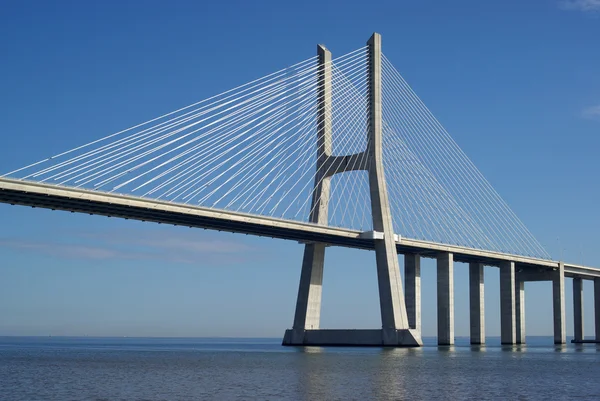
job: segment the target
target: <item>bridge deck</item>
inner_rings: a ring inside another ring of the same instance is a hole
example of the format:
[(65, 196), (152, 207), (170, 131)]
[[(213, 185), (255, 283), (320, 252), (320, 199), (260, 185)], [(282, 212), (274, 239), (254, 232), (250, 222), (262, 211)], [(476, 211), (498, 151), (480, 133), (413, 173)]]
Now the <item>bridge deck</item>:
[[(366, 249), (374, 249), (373, 239), (365, 238), (360, 231), (234, 212), (109, 193), (5, 178), (0, 178), (0, 203), (19, 205), (122, 218), (248, 234), (305, 242), (321, 242), (333, 245)], [(396, 245), (399, 253), (418, 253), (425, 257), (434, 257), (441, 252), (452, 252), (457, 262), (481, 262), (487, 265), (496, 266), (505, 261), (512, 261), (526, 268), (557, 269), (559, 262), (521, 256), (404, 238), (399, 238)], [(600, 277), (600, 269), (570, 264), (565, 264), (565, 275), (587, 278)]]

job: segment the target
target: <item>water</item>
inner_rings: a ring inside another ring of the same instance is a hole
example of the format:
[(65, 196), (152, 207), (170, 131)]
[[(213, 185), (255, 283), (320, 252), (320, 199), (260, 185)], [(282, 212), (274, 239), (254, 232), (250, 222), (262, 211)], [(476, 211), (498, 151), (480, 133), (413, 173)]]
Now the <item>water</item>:
[(0, 400), (191, 400), (204, 399), (227, 400), (378, 400), (405, 399), (418, 400), (503, 399), (526, 400), (549, 399), (600, 399), (600, 347), (594, 344), (553, 346), (551, 338), (528, 338), (527, 347), (501, 347), (497, 339), (490, 339), (486, 348), (470, 347), (467, 339), (458, 339), (455, 347), (436, 347), (434, 339), (426, 339), (426, 346), (418, 349), (342, 348), (289, 348), (280, 346), (280, 339), (191, 339), (0, 337)]

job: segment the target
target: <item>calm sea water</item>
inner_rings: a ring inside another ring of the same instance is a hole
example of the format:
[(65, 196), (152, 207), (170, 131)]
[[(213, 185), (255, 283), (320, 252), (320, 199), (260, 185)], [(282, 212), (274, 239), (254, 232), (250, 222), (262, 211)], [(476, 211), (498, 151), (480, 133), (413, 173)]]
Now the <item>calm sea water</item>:
[(436, 347), (434, 339), (426, 339), (426, 347), (417, 349), (341, 348), (289, 348), (280, 346), (280, 339), (204, 339), (0, 337), (0, 400), (192, 400), (203, 399), (226, 400), (377, 400), (490, 399), (523, 400), (551, 399), (555, 400), (592, 399), (600, 400), (600, 346), (594, 344), (554, 346), (551, 338), (528, 338), (527, 346), (503, 347), (493, 337), (485, 347), (470, 347), (467, 339), (458, 339), (455, 347)]

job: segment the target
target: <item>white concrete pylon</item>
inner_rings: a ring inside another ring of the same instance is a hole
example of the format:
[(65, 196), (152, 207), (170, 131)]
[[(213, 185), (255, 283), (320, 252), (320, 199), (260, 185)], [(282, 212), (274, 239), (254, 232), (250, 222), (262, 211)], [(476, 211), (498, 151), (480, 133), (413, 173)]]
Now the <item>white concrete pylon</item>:
[[(293, 327), (295, 341), (301, 342), (304, 336), (304, 330), (308, 329), (315, 330), (320, 328), (320, 318), (322, 291), (322, 285), (325, 251), (325, 245), (318, 243), (305, 244), (304, 253)], [(327, 162), (332, 150), (332, 128), (331, 124), (332, 102), (331, 92), (332, 78), (331, 53), (322, 45), (318, 45), (317, 50), (319, 65), (318, 72), (318, 95), (317, 120), (318, 124), (317, 139), (317, 149), (316, 172), (327, 171), (321, 167)], [(315, 177), (315, 183), (311, 207), (310, 222), (321, 225), (328, 226), (328, 210), (330, 194), (330, 178), (317, 173)]]
[[(381, 35), (374, 33), (367, 43), (368, 49), (369, 89), (369, 129), (367, 149), (369, 160), (368, 172), (373, 225), (373, 230), (383, 232), (384, 239), (374, 239), (377, 270), (382, 325), (383, 343), (389, 345), (399, 342), (399, 330), (403, 330), (402, 336), (414, 337), (414, 333), (410, 332), (399, 268), (398, 259), (383, 165), (382, 110), (382, 96)], [(410, 342), (420, 342), (420, 339), (412, 338)]]
[[(373, 238), (376, 259), (382, 328), (379, 339), (373, 344), (373, 330), (366, 331), (320, 330), (320, 315), (323, 269), (325, 249), (323, 244), (306, 244), (305, 249), (293, 328), (284, 336), (284, 345), (318, 344), (339, 345), (351, 343), (357, 345), (414, 346), (422, 345), (420, 331), (410, 329), (400, 275), (397, 250), (383, 167), (381, 60), (381, 36), (375, 32), (367, 43), (368, 48), (369, 100), (369, 129), (366, 150), (358, 155), (336, 156), (331, 155), (331, 125), (327, 123), (327, 113), (331, 108), (331, 54), (322, 46), (318, 46), (319, 64), (319, 132), (317, 140), (324, 150), (317, 154), (317, 171), (326, 170), (322, 175), (316, 174), (310, 222), (321, 225), (328, 225), (327, 214), (329, 195), (329, 176), (353, 169), (366, 169), (368, 173), (373, 225), (373, 231), (383, 233), (383, 238)], [(350, 167), (356, 165), (344, 161), (359, 156), (366, 155), (367, 165), (361, 168)], [(324, 164), (334, 168), (320, 169)]]

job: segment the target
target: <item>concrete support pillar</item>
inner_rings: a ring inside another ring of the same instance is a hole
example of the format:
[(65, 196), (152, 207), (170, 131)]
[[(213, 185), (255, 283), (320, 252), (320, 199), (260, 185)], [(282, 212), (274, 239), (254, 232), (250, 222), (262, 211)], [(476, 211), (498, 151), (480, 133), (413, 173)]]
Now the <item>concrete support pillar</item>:
[(484, 293), (484, 267), (482, 263), (469, 263), (469, 285), (470, 307), (470, 344), (485, 344), (485, 316)]
[(553, 289), (553, 298), (554, 344), (566, 344), (566, 331), (565, 308), (564, 283), (564, 263), (560, 261), (558, 270), (554, 272), (552, 281)]
[(328, 225), (328, 209), (330, 197), (330, 183), (331, 177), (326, 175), (326, 171), (325, 167), (332, 152), (332, 69), (331, 64), (332, 54), (322, 45), (317, 45), (318, 64), (317, 79), (318, 83), (317, 88), (317, 96), (318, 105), (317, 112), (317, 142), (316, 151), (317, 155), (314, 188), (312, 195), (312, 202), (310, 216), (309, 215), (310, 222), (322, 225)]
[(405, 289), (405, 299), (409, 326), (411, 329), (415, 329), (421, 332), (421, 268), (420, 264), (421, 260), (420, 256), (416, 254), (405, 254), (404, 259)]
[(600, 278), (594, 278), (594, 305), (595, 327), (595, 337), (596, 341), (600, 341)]
[(398, 330), (409, 329), (409, 325), (400, 275), (397, 252), (384, 172), (383, 157), (382, 118), (382, 96), (381, 77), (382, 73), (381, 58), (381, 36), (375, 32), (367, 43), (368, 51), (369, 89), (368, 93), (369, 105), (369, 132), (368, 136), (369, 180), (369, 185), (373, 224), (373, 230), (384, 234), (384, 238), (374, 240), (376, 258), (381, 315), (384, 344), (398, 344)]
[(454, 345), (454, 285), (453, 262), (453, 253), (443, 253), (437, 255), (437, 297), (438, 333), (438, 345)]
[(581, 342), (584, 338), (584, 329), (583, 306), (583, 279), (576, 277), (573, 280), (573, 299), (574, 331), (574, 342)]
[[(318, 86), (318, 99), (317, 120), (318, 124), (317, 137), (317, 161), (315, 181), (312, 197), (311, 212), (309, 218), (312, 223), (323, 225), (328, 225), (328, 208), (330, 196), (330, 177), (325, 177), (322, 166), (326, 163), (332, 151), (332, 125), (331, 121), (332, 105), (331, 53), (323, 45), (318, 45), (317, 50), (319, 65), (317, 72)], [(294, 342), (302, 343), (305, 329), (319, 329), (322, 291), (322, 283), (325, 252), (325, 245), (319, 243), (305, 244), (300, 281), (293, 327)]]
[(352, 170), (350, 161), (358, 159), (366, 160), (366, 165), (355, 168), (368, 170), (373, 230), (381, 234), (373, 240), (376, 258), (382, 329), (365, 331), (315, 330), (319, 325), (324, 252), (324, 246), (320, 244), (306, 244), (293, 330), (287, 330), (282, 344), (289, 345), (347, 345), (422, 346), (420, 332), (410, 329), (400, 274), (396, 244), (384, 173), (382, 126), (382, 67), (381, 36), (375, 32), (367, 43), (368, 51), (368, 113), (369, 127), (366, 152), (343, 156), (331, 156), (331, 55), (323, 46), (319, 46), (318, 125), (317, 150), (317, 165), (310, 219), (311, 223), (326, 225), (330, 185), (329, 177), (334, 174)]
[(516, 319), (515, 296), (515, 266), (514, 262), (503, 262), (500, 267), (500, 295), (501, 317), (501, 344), (516, 344)]
[(320, 319), (322, 288), (323, 268), (324, 264), (325, 248), (324, 244), (307, 244), (305, 247), (296, 308), (293, 327), (293, 330), (318, 329), (320, 324)]
[(519, 279), (517, 274), (515, 282), (515, 309), (516, 317), (515, 321), (516, 327), (516, 344), (526, 344), (525, 315), (525, 282)]

